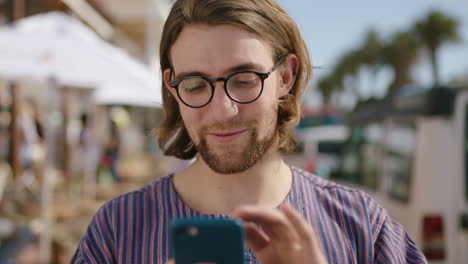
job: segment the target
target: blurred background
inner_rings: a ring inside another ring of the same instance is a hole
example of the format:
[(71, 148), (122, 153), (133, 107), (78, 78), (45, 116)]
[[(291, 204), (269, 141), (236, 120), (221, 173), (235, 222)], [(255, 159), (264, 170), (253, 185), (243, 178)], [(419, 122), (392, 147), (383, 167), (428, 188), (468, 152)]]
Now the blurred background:
[[(103, 203), (119, 195), (143, 186), (168, 173), (184, 168), (189, 162), (163, 156), (154, 138), (154, 129), (162, 118), (160, 89), (159, 44), (162, 27), (173, 0), (0, 0), (0, 263), (68, 263), (91, 218)], [(385, 207), (392, 218), (403, 225), (432, 263), (468, 263), (468, 2), (460, 0), (429, 0), (380, 2), (365, 0), (356, 2), (279, 0), (297, 23), (308, 45), (314, 65), (314, 77), (304, 95), (301, 123), (295, 128), (299, 144), (296, 152), (285, 157), (289, 163), (345, 185), (364, 190)]]

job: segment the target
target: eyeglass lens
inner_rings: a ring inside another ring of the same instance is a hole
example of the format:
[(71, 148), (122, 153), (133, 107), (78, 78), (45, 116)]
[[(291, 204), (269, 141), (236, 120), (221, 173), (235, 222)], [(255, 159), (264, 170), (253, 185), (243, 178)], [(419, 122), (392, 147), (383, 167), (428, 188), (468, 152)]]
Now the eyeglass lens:
[[(256, 99), (259, 95), (262, 89), (262, 80), (258, 75), (252, 72), (242, 72), (230, 76), (225, 85), (228, 96), (235, 101), (242, 103), (246, 103)], [(182, 80), (179, 84), (178, 91), (181, 98), (185, 103), (194, 107), (198, 107), (207, 104), (212, 96), (213, 90), (207, 80), (200, 77), (193, 77)]]

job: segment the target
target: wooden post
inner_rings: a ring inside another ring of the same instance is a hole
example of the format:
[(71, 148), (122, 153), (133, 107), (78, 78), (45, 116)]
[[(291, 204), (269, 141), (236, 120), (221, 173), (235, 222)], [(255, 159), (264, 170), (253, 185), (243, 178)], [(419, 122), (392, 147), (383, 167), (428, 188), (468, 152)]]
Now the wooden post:
[[(43, 181), (41, 188), (41, 209), (43, 229), (41, 232), (39, 242), (40, 254), (39, 258), (41, 263), (49, 263), (51, 251), (51, 235), (50, 230), (51, 226), (50, 223), (51, 213), (50, 208), (52, 193), (49, 183), (51, 182), (51, 175), (44, 174)], [(20, 135), (18, 127), (18, 119), (20, 99), (20, 86), (16, 83), (12, 82), (10, 85), (12, 98), (12, 111), (11, 115), (12, 119), (11, 124), (11, 156), (13, 177), (17, 178), (21, 175), (22, 166), (20, 156)], [(9, 19), (11, 23), (24, 17), (25, 15), (26, 0), (8, 0), (9, 8)]]
[(11, 113), (10, 136), (10, 153), (11, 157), (12, 175), (14, 179), (18, 179), (22, 172), (22, 164), (20, 156), (20, 152), (21, 136), (19, 126), (20, 94), (19, 96), (20, 90), (18, 83), (11, 82), (9, 86), (10, 86), (10, 91), (12, 100), (11, 107)]
[[(42, 168), (41, 201), (41, 217), (42, 229), (39, 237), (40, 263), (50, 263), (52, 252), (52, 228), (54, 223), (53, 212), (53, 206), (55, 191), (53, 180), (60, 177), (57, 171), (57, 156), (58, 147), (61, 145), (57, 136), (57, 128), (55, 123), (51, 127), (45, 126), (45, 134), (47, 150), (47, 156)], [(54, 79), (50, 79), (49, 84), (56, 94), (61, 91)], [(52, 111), (54, 112), (59, 110), (62, 106), (54, 105)], [(58, 98), (53, 98), (50, 100), (54, 101)]]
[[(20, 156), (20, 136), (18, 124), (19, 115), (20, 93), (20, 88), (18, 84), (12, 82), (9, 84), (12, 98), (11, 111), (10, 141), (10, 156), (13, 177), (16, 179), (21, 175), (22, 166)], [(8, 0), (9, 10), (9, 22), (13, 22), (24, 17), (25, 11), (25, 0)]]
[(71, 180), (70, 161), (70, 149), (68, 139), (68, 130), (70, 118), (71, 89), (68, 87), (61, 87), (59, 88), (62, 92), (62, 115), (63, 119), (62, 128), (61, 138), (62, 148), (62, 160), (61, 158), (63, 172), (67, 180)]
[(26, 4), (25, 0), (14, 0), (13, 5), (13, 11), (12, 9), (13, 15), (13, 21), (19, 20), (25, 16), (25, 8)]

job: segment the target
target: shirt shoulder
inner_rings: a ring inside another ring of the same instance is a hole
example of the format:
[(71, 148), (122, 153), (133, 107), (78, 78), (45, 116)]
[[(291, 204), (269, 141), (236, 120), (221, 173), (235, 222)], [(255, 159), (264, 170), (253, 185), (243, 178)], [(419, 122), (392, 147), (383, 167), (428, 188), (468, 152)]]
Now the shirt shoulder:
[(152, 227), (160, 226), (158, 223), (166, 222), (168, 216), (165, 212), (166, 207), (161, 206), (167, 199), (164, 198), (171, 195), (171, 183), (172, 175), (167, 175), (139, 189), (119, 196), (105, 203), (100, 208), (94, 216), (89, 225), (86, 232), (81, 240), (73, 259), (72, 263), (119, 263), (128, 257), (132, 260), (142, 258), (139, 254), (141, 248), (138, 246), (141, 241), (149, 241), (151, 248), (159, 248), (155, 246), (161, 244), (159, 240), (155, 243), (150, 241), (165, 237), (163, 233), (167, 231), (164, 227), (160, 230)]
[(362, 191), (342, 185), (327, 179), (322, 178), (314, 174), (298, 168), (292, 166), (292, 171), (295, 178), (298, 184), (304, 184), (311, 192), (330, 193), (328, 194), (334, 193), (338, 193), (344, 195), (352, 196), (357, 199), (362, 199), (366, 200), (370, 198), (368, 194)]
[[(328, 241), (334, 229), (332, 224), (328, 225), (323, 223), (335, 223), (339, 225), (341, 231), (335, 233), (340, 233), (347, 234), (338, 238), (342, 240), (347, 240), (351, 243), (359, 263), (428, 263), (423, 255), (401, 225), (391, 220), (384, 208), (379, 204), (369, 195), (363, 191), (344, 186), (329, 180), (321, 178), (313, 174), (297, 168), (293, 168), (293, 172), (296, 182), (295, 188), (300, 188), (302, 192), (307, 194), (312, 207), (316, 209), (313, 213), (325, 221), (320, 221), (320, 229), (331, 231), (322, 235), (322, 241)], [(333, 254), (329, 254), (329, 258), (333, 260)], [(330, 249), (324, 251), (329, 253)]]
[(293, 172), (299, 185), (305, 185), (305, 189), (309, 189), (309, 193), (315, 197), (314, 202), (324, 204), (326, 208), (331, 208), (347, 216), (362, 226), (363, 225), (370, 229), (370, 233), (373, 241), (377, 240), (376, 235), (380, 230), (385, 221), (388, 217), (387, 211), (368, 194), (361, 190), (354, 189), (320, 177), (309, 172), (297, 168), (293, 168)]
[(386, 210), (368, 194), (361, 190), (354, 189), (320, 177), (309, 172), (297, 168), (293, 168), (293, 172), (295, 176), (296, 184), (295, 188), (301, 188), (303, 193), (308, 196), (310, 202), (309, 206), (315, 207), (318, 212), (326, 216), (329, 220), (336, 221), (338, 218), (345, 219), (347, 223), (352, 223), (359, 230), (367, 235), (369, 240), (375, 242), (377, 235), (388, 216)]
[(153, 203), (157, 202), (158, 196), (163, 196), (168, 195), (169, 192), (173, 174), (169, 174), (155, 180), (149, 184), (136, 190), (131, 191), (127, 193), (120, 195), (109, 201), (104, 204), (101, 209), (108, 208), (113, 208), (118, 207), (130, 202), (134, 202), (137, 200), (142, 202), (144, 201)]

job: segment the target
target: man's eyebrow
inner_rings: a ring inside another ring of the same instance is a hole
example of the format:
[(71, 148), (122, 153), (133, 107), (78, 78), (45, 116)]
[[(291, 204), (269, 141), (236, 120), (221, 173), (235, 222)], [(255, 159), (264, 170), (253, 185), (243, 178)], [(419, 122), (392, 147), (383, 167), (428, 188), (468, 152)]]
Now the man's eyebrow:
[[(246, 63), (235, 66), (230, 68), (225, 71), (226, 76), (217, 76), (220, 77), (225, 77), (229, 74), (236, 72), (242, 71), (253, 70), (258, 71), (262, 71), (264, 67), (261, 65), (256, 63), (250, 62), (251, 63)], [(189, 72), (182, 72), (176, 75), (175, 78), (177, 80), (189, 76), (209, 76), (206, 73), (198, 71), (191, 71)]]
[(176, 75), (175, 74), (175, 79), (177, 80), (181, 79), (185, 77), (192, 76), (206, 76), (206, 74), (202, 72), (197, 71), (193, 71), (191, 72), (182, 72)]
[(240, 71), (251, 70), (262, 71), (264, 67), (261, 65), (256, 63), (250, 62), (251, 63), (246, 63), (242, 64), (232, 67), (227, 70), (228, 73), (232, 73)]

